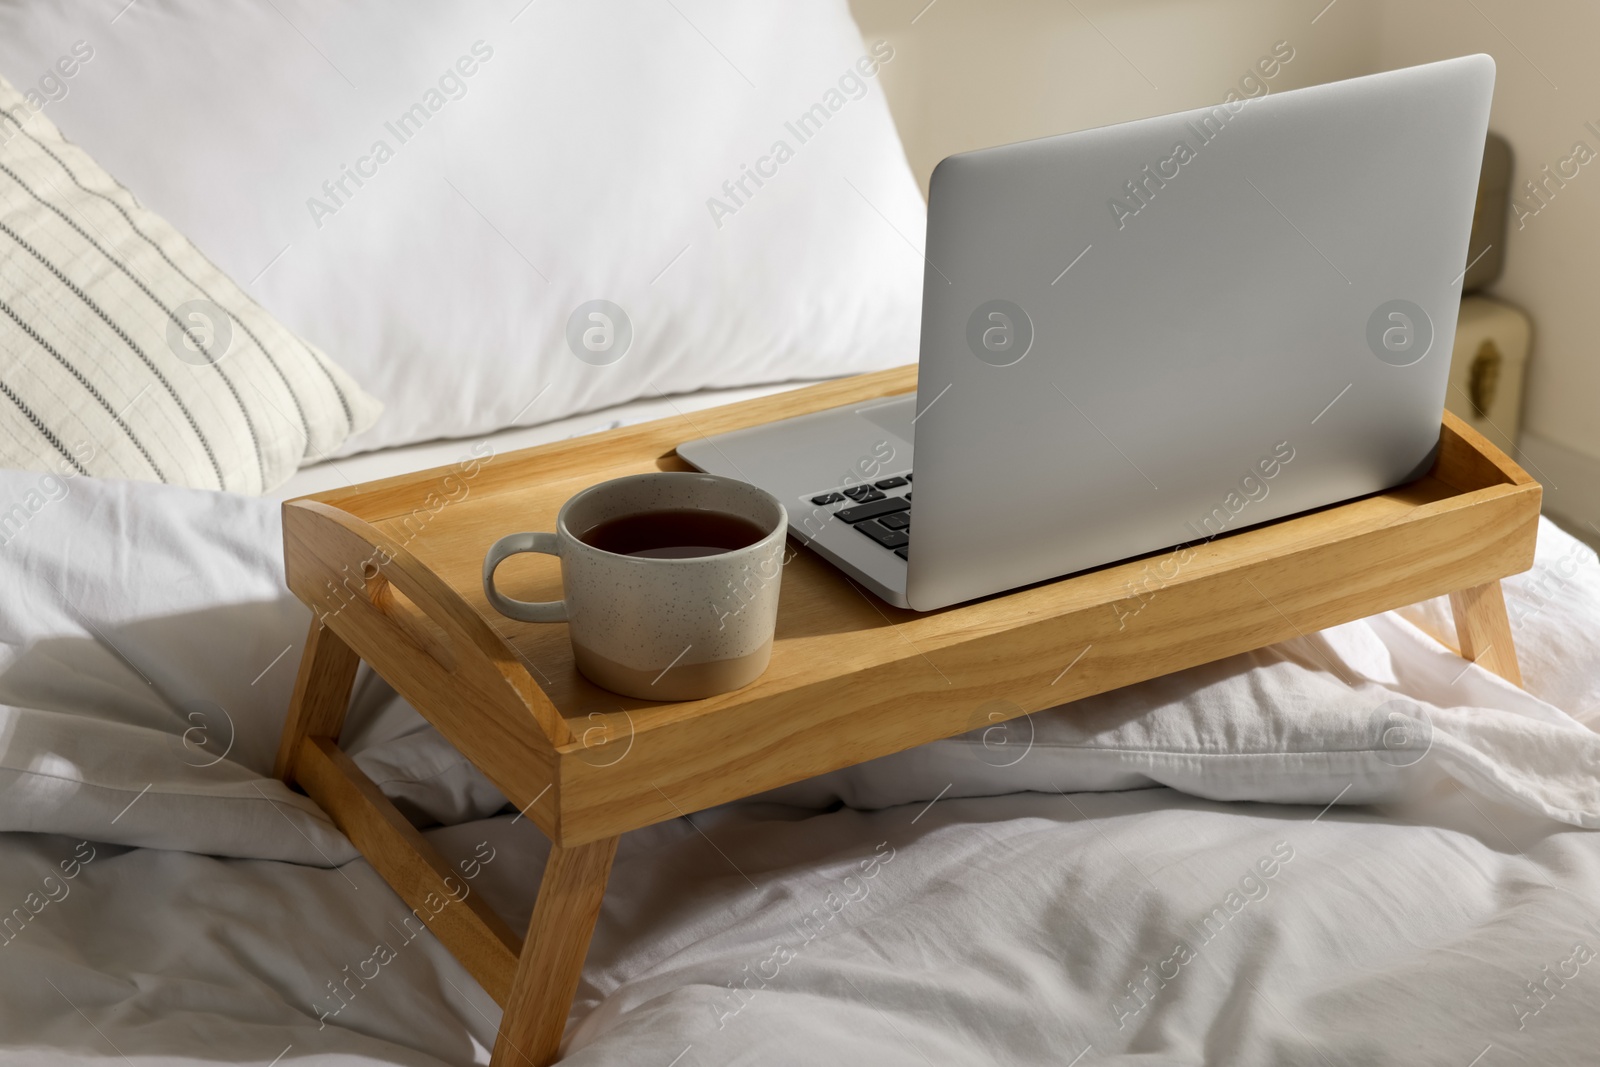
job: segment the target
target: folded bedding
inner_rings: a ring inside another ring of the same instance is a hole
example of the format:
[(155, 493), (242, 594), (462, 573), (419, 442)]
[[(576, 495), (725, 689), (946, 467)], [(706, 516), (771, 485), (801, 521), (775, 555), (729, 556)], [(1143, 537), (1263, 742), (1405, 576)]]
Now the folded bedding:
[[(834, 801), (868, 809), (919, 802), (938, 796), (990, 796), (1026, 790), (1107, 791), (1164, 785), (1210, 799), (1315, 804), (1365, 804), (1417, 797), (1448, 783), (1575, 826), (1600, 827), (1600, 736), (1548, 702), (1464, 661), (1394, 612), (1089, 698), (1047, 712), (999, 721), (1019, 710), (1002, 700), (976, 709), (974, 719), (988, 723), (967, 734), (774, 790), (766, 798), (818, 807)], [(1540, 529), (1543, 543), (1577, 544), (1548, 523)]]

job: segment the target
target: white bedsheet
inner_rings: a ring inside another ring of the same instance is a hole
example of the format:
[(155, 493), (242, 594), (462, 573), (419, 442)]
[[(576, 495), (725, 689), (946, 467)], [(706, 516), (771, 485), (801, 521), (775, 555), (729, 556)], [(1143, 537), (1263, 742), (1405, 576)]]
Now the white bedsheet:
[[(571, 1065), (832, 1064), (1335, 1064), (1582, 1064), (1595, 1062), (1600, 837), (1451, 796), (1407, 812), (1218, 804), (1163, 790), (1065, 796), (1026, 794), (870, 812), (727, 808), (625, 837), (574, 1010)], [(104, 1062), (159, 1063), (459, 1064), (485, 1061), (498, 1010), (430, 935), (407, 939), (406, 910), (361, 860), (336, 870), (94, 845), (94, 859), (0, 951), (0, 1062), (35, 1065)], [(431, 833), (451, 858), (489, 857), (470, 884), (515, 923), (524, 923), (544, 848), (537, 832), (504, 817)], [(0, 865), (0, 899), (20, 904), (76, 846), (65, 837), (9, 835)]]
[[(1304, 640), (1223, 671), (1224, 693), (1290, 712), (1330, 682), (1317, 672), (1350, 671), (1440, 708), (1439, 728), (1492, 721), (1467, 751), (1427, 748), (1423, 765), (1450, 769), (1385, 806), (1225, 803), (1162, 788), (1088, 793), (1085, 773), (1040, 748), (1003, 778), (946, 783), (948, 762), (885, 763), (849, 783), (859, 808), (832, 806), (832, 794), (732, 805), (624, 837), (568, 1032), (570, 1063), (667, 1067), (719, 1064), (1415, 1064), (1593, 1064), (1600, 1039), (1600, 835), (1570, 826), (1600, 811), (1599, 759), (1590, 733), (1600, 702), (1600, 567), (1553, 533), (1534, 572), (1511, 583), (1512, 613), (1531, 695), (1515, 694), (1411, 630), (1442, 625), (1436, 604)], [(407, 909), (308, 803), (262, 777), (292, 671), (282, 666), (306, 617), (274, 587), (270, 506), (188, 490), (87, 484), (36, 513), (0, 559), (13, 603), (0, 613), (0, 702), (9, 705), (0, 750), (20, 772), (2, 784), (0, 825), (38, 830), (0, 834), (0, 1063), (456, 1064), (486, 1061), (499, 1011), (437, 942), (406, 925)], [(515, 928), (525, 926), (546, 845), (516, 817), (473, 818), (497, 803), (460, 781), (427, 809), (452, 825), (428, 833)], [(347, 741), (410, 768), (439, 756), (403, 719), (364, 709)], [(290, 494), (455, 458), (461, 442), (444, 442), (375, 468), (312, 471)], [(226, 760), (218, 737), (183, 732), (207, 700), (231, 709)], [(543, 435), (549, 440), (627, 416), (608, 412)], [(102, 561), (86, 530), (102, 527), (118, 546)], [(386, 704), (382, 689), (358, 696), (358, 705)]]
[[(686, 395), (651, 397), (534, 426), (510, 428), (473, 440), (444, 440), (382, 450), (326, 461), (300, 470), (287, 482), (266, 494), (271, 498), (283, 500), (390, 476), (452, 464), (481, 440), (491, 445), (497, 454), (621, 426), (682, 414), (802, 387), (808, 382), (785, 383), (723, 390), (706, 390)], [(685, 440), (698, 436), (691, 425), (687, 426)]]

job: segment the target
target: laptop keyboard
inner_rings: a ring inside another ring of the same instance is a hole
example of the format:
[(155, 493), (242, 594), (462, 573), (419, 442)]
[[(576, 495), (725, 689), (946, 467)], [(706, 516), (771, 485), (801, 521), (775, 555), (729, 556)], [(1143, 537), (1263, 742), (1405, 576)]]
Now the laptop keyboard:
[[(892, 551), (902, 559), (907, 559), (911, 522), (911, 492), (912, 474), (908, 472), (904, 475), (881, 479), (869, 485), (854, 486), (813, 496), (810, 501), (817, 506), (839, 505), (831, 516), (850, 525), (885, 549)], [(885, 492), (906, 488), (905, 494)]]

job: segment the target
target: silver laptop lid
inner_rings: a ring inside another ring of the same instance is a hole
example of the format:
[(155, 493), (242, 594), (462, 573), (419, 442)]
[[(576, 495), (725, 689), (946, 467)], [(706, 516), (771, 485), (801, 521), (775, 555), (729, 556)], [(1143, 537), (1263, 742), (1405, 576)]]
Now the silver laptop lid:
[(954, 156), (940, 164), (931, 180), (916, 431), (916, 503), (907, 582), (910, 606), (924, 611), (1233, 530), (1396, 485), (1425, 471), (1437, 439), (1494, 77), (1491, 57), (1476, 55), (1237, 103)]

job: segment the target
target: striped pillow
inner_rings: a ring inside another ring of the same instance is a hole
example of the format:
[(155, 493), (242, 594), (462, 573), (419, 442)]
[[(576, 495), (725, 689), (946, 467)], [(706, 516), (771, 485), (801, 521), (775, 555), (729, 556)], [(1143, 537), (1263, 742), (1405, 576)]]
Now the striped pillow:
[(375, 420), (381, 407), (328, 358), (277, 322), (165, 221), (147, 209), (0, 77), (0, 466), (260, 493), (286, 481), (298, 467), (322, 458)]

